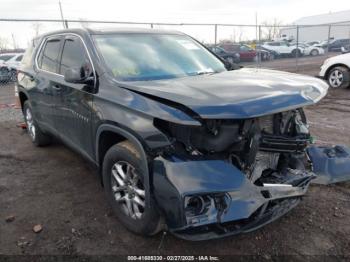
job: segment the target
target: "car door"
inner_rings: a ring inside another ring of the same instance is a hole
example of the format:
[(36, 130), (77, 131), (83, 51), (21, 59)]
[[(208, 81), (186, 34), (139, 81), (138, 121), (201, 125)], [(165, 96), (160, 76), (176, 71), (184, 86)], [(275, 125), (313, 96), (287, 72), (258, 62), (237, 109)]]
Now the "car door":
[(83, 84), (69, 83), (65, 81), (64, 76), (66, 70), (73, 68), (85, 70), (86, 74), (93, 77), (93, 66), (87, 50), (81, 38), (76, 35), (65, 35), (61, 56), (59, 70), (59, 74), (62, 75), (54, 98), (57, 102), (55, 127), (56, 129), (64, 140), (87, 156), (92, 156), (92, 144), (91, 117), (93, 96), (91, 90), (94, 84)]
[(290, 54), (295, 47), (292, 46), (284, 42), (281, 42), (279, 43), (280, 47), (279, 45), (280, 53), (283, 54)]
[(330, 43), (329, 47), (329, 51), (335, 51), (339, 48), (340, 48), (341, 43), (340, 40), (335, 40), (331, 43)]
[(281, 53), (281, 51), (279, 47), (279, 43), (275, 42), (273, 43), (266, 43), (265, 46), (267, 49), (275, 51)]
[(241, 45), (240, 48), (240, 54), (244, 54), (244, 57), (243, 58), (250, 60), (254, 58), (256, 56), (256, 52), (252, 49), (246, 45)]
[(41, 125), (45, 127), (54, 131), (55, 113), (54, 115), (55, 105), (56, 102), (53, 98), (57, 88), (57, 84), (61, 81), (62, 76), (58, 75), (59, 64), (58, 60), (63, 41), (61, 36), (52, 36), (43, 40), (38, 56), (36, 60), (37, 73), (35, 77), (37, 81), (35, 90), (34, 90), (32, 95), (36, 98), (32, 100), (33, 113), (35, 114), (37, 121), (41, 122)]

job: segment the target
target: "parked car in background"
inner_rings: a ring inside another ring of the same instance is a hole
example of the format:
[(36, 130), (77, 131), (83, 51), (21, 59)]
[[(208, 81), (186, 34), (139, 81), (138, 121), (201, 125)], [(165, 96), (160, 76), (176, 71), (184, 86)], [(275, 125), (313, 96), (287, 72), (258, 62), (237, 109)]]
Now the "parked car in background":
[(321, 43), (321, 41), (309, 41), (311, 42), (306, 42), (306, 44), (311, 45), (309, 46), (317, 45)]
[(341, 51), (343, 54), (348, 53), (350, 52), (350, 45), (345, 45), (347, 46), (343, 46), (341, 49)]
[(349, 45), (350, 45), (350, 38), (348, 39), (337, 39), (331, 40), (330, 39), (329, 44), (327, 40), (324, 41), (318, 45), (314, 45), (320, 47), (321, 47), (325, 49), (328, 49), (328, 51), (341, 51), (342, 47)]
[(229, 52), (220, 47), (216, 46), (208, 46), (209, 49), (218, 56), (222, 58), (228, 62), (232, 64), (235, 63), (239, 63), (240, 61), (240, 54), (237, 52)]
[[(319, 43), (314, 44), (313, 46), (319, 47), (324, 49), (327, 50), (328, 42), (328, 40), (324, 40)], [(329, 42), (330, 42), (334, 40), (329, 40)]]
[(290, 45), (290, 43), (283, 41), (275, 41), (271, 42), (266, 42), (261, 46), (269, 50), (271, 50), (277, 52), (281, 55), (288, 56), (292, 56), (294, 57), (298, 55), (298, 56), (302, 56), (304, 53), (304, 49), (301, 47), (297, 47), (294, 45)]
[(19, 66), (23, 57), (23, 54), (25, 53), (17, 53), (17, 54), (13, 56), (9, 59), (6, 61), (5, 62), (5, 63), (10, 70), (16, 70)]
[(0, 54), (0, 72), (2, 81), (16, 81), (16, 77), (17, 75), (16, 71), (23, 57), (23, 53), (3, 53), (5, 54)]
[(10, 82), (11, 75), (10, 77), (9, 71), (6, 66), (2, 65), (2, 63), (0, 60), (0, 84), (7, 83), (9, 80)]
[(326, 59), (321, 67), (321, 69), (318, 76), (328, 81), (329, 85), (334, 88), (338, 88), (349, 87), (350, 79), (350, 53), (346, 53), (348, 54), (344, 54), (336, 56)]
[(5, 62), (18, 54), (19, 53), (1, 53), (0, 56), (0, 62)]
[(256, 45), (258, 56), (260, 52), (261, 61), (268, 60), (272, 60), (277, 58), (280, 57), (281, 54), (273, 50), (270, 50), (266, 48), (261, 45)]
[(10, 81), (16, 81), (17, 75), (17, 70), (21, 63), (23, 57), (23, 53), (16, 53), (16, 54), (2, 64), (7, 68), (7, 69), (10, 76)]
[(252, 61), (256, 58), (257, 52), (253, 49), (247, 45), (242, 44), (226, 43), (220, 43), (222, 44), (217, 45), (225, 50), (225, 51), (230, 52), (236, 52), (240, 54), (240, 60), (243, 61)]
[(328, 50), (331, 51), (341, 51), (341, 48), (350, 44), (350, 39), (348, 38), (346, 39), (336, 39), (331, 42), (330, 42)]
[[(298, 43), (298, 46), (304, 49), (304, 55), (309, 56), (313, 56), (322, 55), (326, 52), (325, 51), (323, 48), (316, 46), (309, 45), (305, 43)], [(291, 46), (295, 46), (296, 48), (296, 43), (292, 43)]]

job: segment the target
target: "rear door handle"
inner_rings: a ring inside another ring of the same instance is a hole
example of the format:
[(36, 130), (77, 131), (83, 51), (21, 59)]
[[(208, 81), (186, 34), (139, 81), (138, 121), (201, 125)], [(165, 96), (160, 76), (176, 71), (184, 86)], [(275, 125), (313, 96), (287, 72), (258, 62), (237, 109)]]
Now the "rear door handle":
[(61, 90), (61, 87), (58, 85), (53, 85), (53, 87), (52, 85), (53, 89), (57, 90)]

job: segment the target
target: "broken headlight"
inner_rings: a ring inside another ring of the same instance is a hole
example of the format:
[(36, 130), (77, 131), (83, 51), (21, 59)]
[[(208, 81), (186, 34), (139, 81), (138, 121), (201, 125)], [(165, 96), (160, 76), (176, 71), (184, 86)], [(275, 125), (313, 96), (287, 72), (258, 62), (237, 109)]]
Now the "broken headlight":
[(187, 223), (191, 225), (196, 224), (196, 225), (220, 219), (221, 215), (228, 209), (231, 200), (230, 196), (226, 193), (218, 193), (216, 194), (200, 195), (186, 196), (184, 200), (184, 207)]
[(242, 138), (239, 134), (240, 128), (240, 122), (233, 120), (203, 120), (201, 126), (192, 126), (177, 124), (162, 120), (156, 119), (154, 124), (159, 129), (166, 134), (172, 139), (182, 144), (188, 153), (195, 151), (202, 153), (207, 153), (222, 152), (227, 150), (234, 144), (242, 140)]

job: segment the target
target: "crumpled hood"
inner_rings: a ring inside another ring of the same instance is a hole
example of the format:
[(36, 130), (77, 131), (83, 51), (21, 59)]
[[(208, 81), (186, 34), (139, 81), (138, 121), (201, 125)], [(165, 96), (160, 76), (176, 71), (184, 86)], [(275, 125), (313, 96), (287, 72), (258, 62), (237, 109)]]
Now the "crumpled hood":
[(165, 80), (125, 82), (125, 87), (131, 90), (150, 95), (180, 104), (189, 108), (198, 114), (203, 118), (249, 118), (288, 110), (308, 105), (314, 104), (326, 95), (329, 86), (324, 82), (316, 78), (290, 73), (272, 70), (243, 68), (238, 70), (230, 71), (209, 75), (203, 75)]

